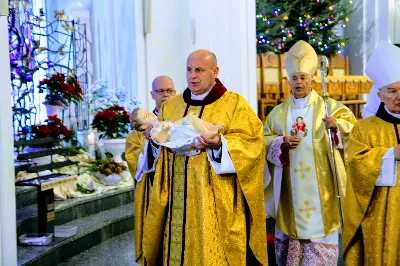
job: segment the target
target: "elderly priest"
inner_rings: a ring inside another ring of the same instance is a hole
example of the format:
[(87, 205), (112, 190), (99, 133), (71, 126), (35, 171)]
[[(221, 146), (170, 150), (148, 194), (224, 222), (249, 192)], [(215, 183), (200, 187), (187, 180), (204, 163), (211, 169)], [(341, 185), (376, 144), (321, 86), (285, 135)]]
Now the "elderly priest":
[[(265, 125), (265, 138), (268, 154), (267, 158), (273, 181), (270, 185), (274, 187), (274, 196), (271, 200), (275, 201), (275, 210), (267, 210), (269, 214), (276, 218), (276, 238), (275, 245), (277, 265), (336, 265), (338, 257), (338, 239), (339, 215), (332, 172), (331, 159), (328, 133), (327, 129), (331, 129), (334, 133), (335, 146), (342, 148), (356, 120), (350, 110), (342, 104), (332, 99), (328, 99), (329, 111), (329, 117), (326, 117), (324, 101), (312, 88), (312, 78), (318, 67), (318, 58), (314, 48), (304, 41), (298, 41), (289, 51), (285, 60), (285, 64), (288, 74), (292, 95), (283, 103), (274, 108), (267, 118)], [(345, 173), (344, 164), (337, 149), (335, 155), (340, 180), (341, 188), (345, 188)]]
[(379, 89), (378, 95), (382, 102), (375, 116), (359, 121), (355, 126), (350, 136), (347, 158), (349, 159), (347, 171), (348, 175), (347, 191), (344, 214), (344, 254), (346, 265), (400, 265), (400, 188), (398, 184), (398, 162), (400, 158), (400, 139), (399, 135), (400, 117), (400, 48), (383, 41), (372, 54), (367, 64), (366, 73), (373, 80), (375, 87)]

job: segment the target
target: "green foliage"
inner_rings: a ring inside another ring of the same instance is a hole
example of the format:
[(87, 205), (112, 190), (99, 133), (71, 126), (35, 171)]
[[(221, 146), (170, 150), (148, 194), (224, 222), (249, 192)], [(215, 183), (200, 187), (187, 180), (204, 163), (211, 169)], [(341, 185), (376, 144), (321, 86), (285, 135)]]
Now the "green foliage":
[(97, 190), (90, 190), (86, 188), (85, 188), (81, 185), (78, 183), (76, 185), (77, 187), (77, 191), (82, 193), (85, 194), (91, 194), (95, 192)]
[(256, 0), (256, 9), (257, 53), (263, 53), (270, 51), (279, 54), (286, 52), (299, 40), (303, 40), (309, 43), (315, 50), (317, 54), (330, 55), (341, 53), (341, 49), (349, 39), (338, 36), (335, 32), (335, 27), (345, 27), (349, 20), (348, 16), (354, 11), (351, 5), (353, 1), (305, 0)]

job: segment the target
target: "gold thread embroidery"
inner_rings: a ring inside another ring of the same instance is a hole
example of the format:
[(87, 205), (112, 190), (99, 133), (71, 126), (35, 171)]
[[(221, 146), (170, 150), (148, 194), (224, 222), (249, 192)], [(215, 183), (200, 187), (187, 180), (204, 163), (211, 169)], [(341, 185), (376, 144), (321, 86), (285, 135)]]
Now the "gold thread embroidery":
[(295, 174), (296, 173), (300, 172), (301, 173), (300, 178), (304, 180), (306, 177), (304, 173), (305, 172), (309, 172), (311, 171), (311, 167), (309, 167), (303, 168), (304, 164), (303, 160), (302, 162), (301, 160), (298, 164), (300, 168), (298, 169), (294, 169)]
[(315, 206), (309, 207), (310, 203), (309, 201), (305, 201), (304, 203), (306, 207), (304, 208), (299, 208), (299, 212), (303, 214), (305, 213), (307, 219), (311, 219), (312, 215), (311, 216), (311, 212), (313, 212), (317, 211), (317, 208)]

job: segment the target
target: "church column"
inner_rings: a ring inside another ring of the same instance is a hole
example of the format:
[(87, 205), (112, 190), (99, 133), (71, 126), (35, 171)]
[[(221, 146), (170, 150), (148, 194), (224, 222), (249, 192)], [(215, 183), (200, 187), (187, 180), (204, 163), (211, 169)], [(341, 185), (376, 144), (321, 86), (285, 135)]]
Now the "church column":
[(187, 86), (186, 77), (186, 59), (191, 51), (191, 38), (189, 10), (189, 1), (175, 0), (144, 0), (135, 2), (136, 47), (138, 82), (138, 92), (139, 98), (149, 110), (155, 107), (154, 101), (150, 98), (151, 83), (157, 76), (166, 75), (173, 79), (177, 93), (182, 93)]
[(254, 0), (240, 0), (224, 1), (204, 0), (201, 5), (195, 0), (190, 0), (190, 12), (195, 25), (195, 40), (192, 44), (193, 50), (198, 49), (208, 49), (215, 53), (217, 57), (220, 70), (219, 77), (227, 89), (241, 94), (250, 104), (257, 113), (256, 61), (256, 42), (255, 17), (256, 13)]
[(390, 8), (393, 22), (390, 26), (391, 26), (391, 33), (393, 34), (393, 38), (392, 39), (393, 43), (400, 43), (400, 0), (394, 0), (394, 3), (391, 4), (389, 8)]
[(399, 26), (395, 23), (400, 21), (399, 17), (400, 13), (398, 4), (400, 0), (389, 0), (385, 1), (375, 0), (353, 0), (353, 7), (359, 8), (350, 17), (350, 22), (346, 27), (344, 32), (346, 37), (355, 37), (345, 46), (345, 55), (349, 57), (350, 63), (350, 74), (355, 75), (363, 75), (369, 57), (381, 40), (395, 43), (400, 41)]
[(10, 77), (8, 34), (8, 23), (7, 19), (8, 11), (8, 0), (0, 0), (0, 36), (2, 36), (0, 39), (0, 85), (6, 97), (0, 97), (0, 145), (1, 149), (0, 156), (0, 240), (0, 265), (8, 265), (12, 266), (17, 265), (16, 220), (16, 213), (15, 192), (13, 143), (11, 102), (10, 87), (11, 82)]

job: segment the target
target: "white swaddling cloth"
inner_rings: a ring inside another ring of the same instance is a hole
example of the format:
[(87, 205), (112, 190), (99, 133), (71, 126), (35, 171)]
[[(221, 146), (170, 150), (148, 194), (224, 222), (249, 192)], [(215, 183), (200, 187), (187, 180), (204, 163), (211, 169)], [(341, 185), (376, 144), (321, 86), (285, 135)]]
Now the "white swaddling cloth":
[[(156, 144), (169, 148), (173, 151), (179, 155), (193, 156), (198, 154), (201, 152), (198, 150), (193, 150), (192, 147), (193, 144), (198, 145), (201, 143), (196, 139), (201, 135), (184, 119), (181, 125), (177, 125), (170, 121), (166, 121), (161, 123), (157, 121), (154, 124), (154, 126), (150, 133), (153, 140)], [(155, 141), (153, 137), (155, 133), (162, 131), (163, 126), (170, 126), (169, 133), (170, 137), (169, 141), (163, 143), (159, 143)]]

